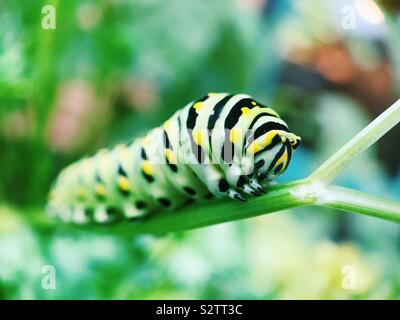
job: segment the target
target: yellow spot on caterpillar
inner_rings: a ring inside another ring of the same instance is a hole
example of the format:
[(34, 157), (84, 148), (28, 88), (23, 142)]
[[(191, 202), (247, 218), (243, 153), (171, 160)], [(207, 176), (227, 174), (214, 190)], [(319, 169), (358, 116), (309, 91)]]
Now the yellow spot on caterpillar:
[(86, 196), (86, 189), (83, 187), (79, 187), (77, 191), (76, 192), (76, 198), (80, 201), (81, 201), (85, 200)]
[(163, 125), (166, 130), (170, 130), (169, 129), (171, 126), (171, 120), (166, 120), (168, 121), (165, 121)]
[(249, 115), (251, 113), (251, 109), (250, 109), (247, 107), (243, 107), (242, 109), (241, 107), (242, 114), (245, 116)]
[(175, 155), (173, 151), (170, 149), (166, 149), (166, 157), (169, 163), (172, 164), (177, 164), (177, 160)]
[(286, 148), (284, 152), (281, 156), (276, 163), (274, 170), (282, 163), (282, 167), (280, 171), (281, 174), (286, 168), (288, 163), (288, 157), (287, 150)]
[(129, 191), (130, 189), (130, 183), (128, 179), (124, 176), (120, 176), (118, 179), (118, 186), (121, 190), (125, 191)]
[(255, 141), (252, 142), (246, 151), (250, 154), (254, 154), (260, 151), (264, 148), (270, 144), (275, 136), (284, 131), (276, 130), (271, 130)]
[(202, 102), (196, 102), (193, 107), (196, 111), (198, 114), (204, 107), (204, 103)]
[(201, 145), (203, 140), (202, 130), (200, 129), (195, 129), (192, 134), (194, 142), (198, 145)]
[(286, 142), (288, 140), (292, 143), (296, 143), (296, 139), (300, 138), (299, 137), (291, 133), (286, 132), (281, 130), (271, 130), (265, 134), (261, 137), (256, 140), (258, 141), (253, 141), (248, 148), (247, 151), (250, 154), (254, 154), (271, 144), (272, 140), (274, 139), (278, 133), (280, 137), (282, 142)]
[(217, 97), (222, 97), (227, 95), (224, 93), (217, 93), (211, 92), (207, 94), (209, 98), (210, 96), (210, 98)]
[(95, 187), (95, 193), (100, 196), (106, 196), (107, 192), (107, 191), (104, 185), (100, 183), (97, 183)]
[(276, 135), (276, 134), (280, 134), (278, 133), (283, 131), (276, 130), (272, 130), (268, 132), (263, 136), (263, 138), (262, 142), (263, 146), (268, 146), (272, 141)]
[(238, 128), (232, 128), (234, 129), (230, 130), (230, 140), (232, 143), (236, 143), (240, 141), (242, 137), (242, 130), (241, 130)]
[(143, 161), (142, 168), (143, 172), (147, 175), (153, 175), (154, 171), (153, 172), (153, 168), (150, 164), (148, 160), (144, 160), (146, 161)]
[(257, 103), (254, 101), (250, 102), (252, 103), (252, 105), (256, 106)]
[(256, 142), (258, 141), (255, 141), (250, 144), (250, 145), (247, 149), (247, 153), (250, 154), (255, 154), (261, 150), (262, 150), (263, 146), (258, 143)]

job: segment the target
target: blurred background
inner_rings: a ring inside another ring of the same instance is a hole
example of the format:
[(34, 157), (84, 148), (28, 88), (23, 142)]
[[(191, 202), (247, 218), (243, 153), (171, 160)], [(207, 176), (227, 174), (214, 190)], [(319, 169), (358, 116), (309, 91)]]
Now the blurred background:
[[(62, 168), (73, 161), (102, 147), (128, 141), (160, 123), (188, 102), (209, 92), (245, 92), (274, 107), (303, 140), (288, 170), (278, 181), (286, 181), (304, 177), (370, 121), (382, 112), (400, 96), (400, 6), (398, 1), (346, 0), (221, 0), (217, 1), (173, 0), (72, 0), (66, 1), (2, 0), (0, 7), (0, 299), (171, 299), (188, 298), (229, 299), (400, 298), (400, 226), (373, 218), (318, 208), (302, 208), (162, 237), (142, 236), (136, 238), (112, 234), (99, 234), (47, 224), (43, 209), (50, 184)], [(338, 180), (340, 184), (400, 201), (400, 127), (397, 126), (351, 166)], [(55, 267), (56, 289), (47, 289), (42, 286), (47, 266)], [(354, 270), (355, 282), (349, 288), (345, 278), (349, 269)], [(49, 16), (54, 8), (56, 16), (55, 25)]]

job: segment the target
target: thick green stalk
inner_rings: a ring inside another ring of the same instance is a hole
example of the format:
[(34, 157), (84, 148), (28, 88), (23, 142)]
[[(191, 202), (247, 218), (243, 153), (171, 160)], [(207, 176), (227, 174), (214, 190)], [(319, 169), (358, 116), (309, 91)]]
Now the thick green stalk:
[[(136, 224), (121, 224), (111, 229), (113, 233), (131, 235), (144, 233), (159, 234), (193, 229), (257, 216), (301, 206), (313, 205), (338, 209), (372, 216), (400, 223), (400, 204), (395, 202), (350, 189), (337, 186), (328, 186), (310, 181), (306, 179), (271, 187), (266, 195), (254, 198), (246, 202), (240, 202), (233, 200), (222, 199), (211, 201), (204, 201), (192, 206), (188, 206), (172, 212), (162, 212), (158, 215)], [(106, 226), (97, 226), (96, 230), (110, 233), (110, 228)]]
[(326, 201), (320, 205), (337, 209), (371, 216), (395, 222), (400, 223), (400, 203), (393, 201), (384, 199), (351, 189), (338, 186), (327, 186), (326, 191), (329, 195), (329, 199), (325, 199)]
[[(199, 202), (195, 204), (186, 206), (173, 212), (165, 211), (160, 212), (159, 214), (139, 223), (123, 224), (118, 225), (113, 228), (112, 232), (133, 234), (144, 233), (161, 234), (198, 228), (212, 225), (256, 216), (300, 206), (312, 203), (311, 199), (299, 199), (293, 192), (297, 187), (303, 185), (303, 180), (290, 183), (272, 186), (264, 196), (253, 198), (245, 202), (240, 202), (236, 200), (226, 199), (221, 199)], [(100, 226), (95, 228), (109, 233), (111, 229), (106, 226)]]

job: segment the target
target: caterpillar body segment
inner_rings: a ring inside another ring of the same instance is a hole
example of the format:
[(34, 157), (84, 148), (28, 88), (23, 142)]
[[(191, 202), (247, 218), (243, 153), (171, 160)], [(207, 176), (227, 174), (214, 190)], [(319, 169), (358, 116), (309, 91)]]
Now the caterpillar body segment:
[(126, 144), (122, 144), (110, 149), (104, 149), (67, 167), (60, 173), (49, 195), (48, 213), (65, 221), (82, 224), (93, 223), (101, 224), (139, 218), (168, 209), (179, 207), (193, 200), (210, 199), (214, 197), (228, 197), (244, 201), (246, 195), (260, 195), (269, 182), (285, 171), (291, 159), (293, 150), (297, 148), (302, 139), (290, 132), (287, 125), (274, 110), (261, 104), (248, 95), (238, 94), (217, 93), (207, 95), (186, 105), (183, 109), (179, 110), (160, 126), (149, 131), (147, 135)]

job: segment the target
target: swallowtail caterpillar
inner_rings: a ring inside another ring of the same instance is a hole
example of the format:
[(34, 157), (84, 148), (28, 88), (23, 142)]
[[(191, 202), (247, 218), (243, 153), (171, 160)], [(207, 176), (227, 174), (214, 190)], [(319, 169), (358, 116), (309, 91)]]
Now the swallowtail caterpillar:
[(146, 136), (113, 148), (101, 150), (96, 154), (73, 163), (62, 171), (54, 184), (49, 196), (48, 213), (65, 221), (81, 224), (94, 223), (101, 224), (140, 218), (150, 214), (181, 206), (193, 200), (210, 199), (216, 197), (227, 197), (240, 200), (262, 194), (269, 183), (286, 169), (290, 161), (293, 150), (297, 148), (301, 140), (298, 136), (290, 132), (287, 125), (274, 110), (260, 103), (248, 95), (242, 94), (210, 93), (202, 98), (187, 104), (183, 109), (179, 110), (160, 126), (149, 131)]

